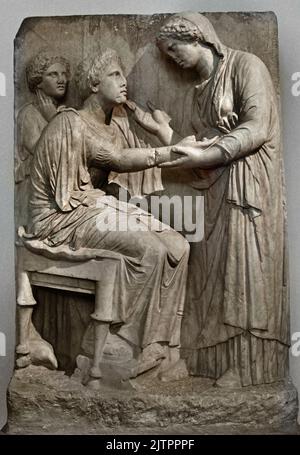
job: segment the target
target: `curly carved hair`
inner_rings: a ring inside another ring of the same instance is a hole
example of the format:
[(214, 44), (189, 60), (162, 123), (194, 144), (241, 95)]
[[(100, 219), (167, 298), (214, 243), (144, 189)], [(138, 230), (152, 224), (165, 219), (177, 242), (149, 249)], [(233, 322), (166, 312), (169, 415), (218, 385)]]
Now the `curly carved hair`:
[(211, 22), (203, 15), (199, 13), (189, 12), (185, 12), (181, 13), (178, 13), (170, 17), (160, 30), (157, 37), (157, 45), (163, 52), (163, 43), (167, 40), (178, 40), (184, 43), (190, 43), (197, 42), (213, 48), (216, 53), (222, 58), (223, 58), (227, 51), (227, 49), (220, 40)]
[(121, 61), (119, 56), (115, 50), (110, 49), (106, 49), (102, 54), (84, 59), (78, 66), (77, 70), (74, 77), (75, 82), (78, 88), (79, 94), (83, 101), (92, 93), (91, 87), (95, 85), (99, 84), (107, 69), (111, 64), (116, 63), (121, 67)]
[(177, 16), (172, 16), (161, 28), (157, 36), (156, 41), (159, 48), (162, 42), (169, 39), (174, 39), (189, 43), (197, 41), (202, 42), (204, 41), (203, 35), (197, 26), (188, 20), (184, 18), (180, 18)]
[(67, 59), (59, 55), (52, 54), (45, 51), (38, 54), (30, 60), (26, 67), (26, 75), (28, 86), (30, 91), (35, 92), (36, 88), (42, 82), (43, 74), (52, 64), (59, 63), (65, 66), (67, 74), (67, 80), (71, 79), (70, 78), (70, 65)]

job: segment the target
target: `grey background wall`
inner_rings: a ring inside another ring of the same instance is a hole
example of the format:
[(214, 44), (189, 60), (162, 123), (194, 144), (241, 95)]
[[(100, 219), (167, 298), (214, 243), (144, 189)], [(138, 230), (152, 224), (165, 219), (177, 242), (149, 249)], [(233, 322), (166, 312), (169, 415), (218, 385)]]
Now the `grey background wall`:
[[(13, 360), (15, 325), (14, 254), (13, 240), (14, 232), (13, 209), (13, 126), (14, 119), (13, 104), (14, 97), (13, 78), (13, 40), (24, 18), (30, 16), (48, 16), (90, 14), (147, 14), (175, 12), (184, 10), (205, 11), (274, 11), (278, 20), (280, 50), (279, 54), (285, 162), (288, 197), (291, 289), (291, 333), (300, 332), (300, 284), (298, 280), (300, 269), (300, 237), (297, 232), (300, 221), (299, 204), (300, 200), (299, 179), (300, 166), (299, 139), (300, 98), (292, 94), (292, 75), (300, 70), (300, 53), (297, 47), (300, 40), (300, 30), (298, 26), (300, 18), (300, 0), (287, 0), (283, 2), (279, 0), (179, 0), (154, 0), (150, 3), (145, 0), (116, 0), (112, 1), (102, 0), (52, 0), (50, 4), (47, 0), (1, 0), (0, 55), (0, 70), (6, 77), (6, 96), (0, 97), (1, 120), (0, 125), (0, 254), (0, 331), (6, 335), (6, 356), (0, 351), (0, 430), (6, 422), (7, 414), (5, 401), (7, 385), (13, 370)], [(300, 394), (300, 356), (291, 356), (291, 374)]]

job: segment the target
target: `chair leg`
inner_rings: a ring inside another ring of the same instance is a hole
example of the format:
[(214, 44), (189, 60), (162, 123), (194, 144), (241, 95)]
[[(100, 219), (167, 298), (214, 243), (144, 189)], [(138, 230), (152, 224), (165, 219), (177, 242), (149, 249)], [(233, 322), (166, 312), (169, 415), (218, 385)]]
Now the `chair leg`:
[(20, 355), (26, 355), (30, 353), (29, 345), (30, 327), (32, 323), (32, 317), (33, 307), (36, 303), (32, 293), (32, 289), (28, 274), (26, 271), (22, 270), (22, 259), (20, 257), (18, 267), (18, 274), (17, 278), (18, 282), (17, 293), (18, 315), (17, 313), (18, 320), (19, 338), (19, 342), (16, 349), (16, 353)]
[(94, 355), (92, 365), (90, 371), (90, 377), (94, 380), (98, 380), (102, 376), (99, 364), (102, 359), (104, 348), (112, 319), (113, 291), (117, 267), (116, 263), (112, 263), (103, 270), (101, 281), (96, 283), (95, 304), (94, 312), (91, 316), (94, 322)]
[(32, 307), (24, 306), (18, 306), (18, 322), (19, 338), (19, 342), (16, 348), (16, 353), (19, 355), (28, 355), (30, 352), (29, 344), (29, 340), (31, 321), (33, 309)]
[(89, 375), (94, 379), (99, 379), (102, 377), (101, 370), (99, 365), (102, 358), (103, 352), (109, 329), (110, 324), (106, 322), (102, 322), (94, 320), (94, 355)]

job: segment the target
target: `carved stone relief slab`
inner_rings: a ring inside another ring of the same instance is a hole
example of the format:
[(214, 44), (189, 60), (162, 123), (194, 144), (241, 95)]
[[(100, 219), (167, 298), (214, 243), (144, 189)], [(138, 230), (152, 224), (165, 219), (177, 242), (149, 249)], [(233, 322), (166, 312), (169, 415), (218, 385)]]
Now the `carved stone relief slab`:
[[(51, 392), (64, 396), (71, 391), (81, 413), (89, 402), (102, 425), (151, 426), (214, 423), (273, 425), (295, 422), (297, 395), (288, 377), (289, 317), (285, 197), (279, 94), (277, 26), (273, 13), (186, 13), (171, 15), (137, 16), (94, 16), (31, 18), (24, 20), (15, 41), (16, 172), (15, 181), (18, 334), (15, 376), (11, 385), (11, 425), (23, 426), (23, 417), (35, 425), (34, 402), (37, 398), (44, 408), (58, 405)], [(120, 402), (120, 413), (131, 412), (132, 417), (123, 419), (104, 411), (104, 400)], [(17, 410), (27, 390), (31, 398), (24, 416)], [(229, 399), (236, 406), (233, 418), (225, 415)], [(238, 410), (243, 400), (250, 406), (246, 416)], [(137, 409), (141, 394), (145, 397), (145, 412)], [(94, 421), (92, 432), (86, 423), (86, 433), (101, 431)], [(162, 207), (159, 215), (151, 201), (158, 200)], [(219, 405), (208, 412), (205, 403), (210, 401)], [(31, 382), (39, 385), (31, 391)]]

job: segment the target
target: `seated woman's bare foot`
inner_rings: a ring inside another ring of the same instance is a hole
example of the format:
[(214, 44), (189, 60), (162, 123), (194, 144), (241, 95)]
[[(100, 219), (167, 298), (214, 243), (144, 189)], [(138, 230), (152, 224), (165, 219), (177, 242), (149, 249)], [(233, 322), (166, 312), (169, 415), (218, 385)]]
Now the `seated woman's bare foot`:
[(241, 380), (239, 372), (237, 368), (230, 368), (216, 381), (215, 385), (218, 387), (227, 388), (241, 388), (242, 386)]
[(79, 371), (79, 376), (83, 385), (87, 386), (94, 390), (99, 390), (101, 387), (101, 383), (102, 373), (100, 367), (92, 366), (92, 360), (86, 356), (79, 354), (76, 358), (76, 364)]

